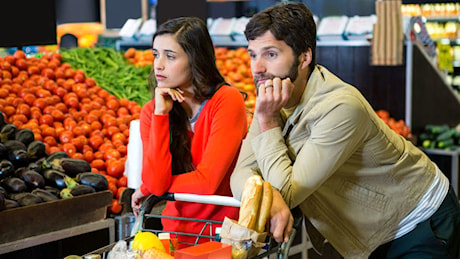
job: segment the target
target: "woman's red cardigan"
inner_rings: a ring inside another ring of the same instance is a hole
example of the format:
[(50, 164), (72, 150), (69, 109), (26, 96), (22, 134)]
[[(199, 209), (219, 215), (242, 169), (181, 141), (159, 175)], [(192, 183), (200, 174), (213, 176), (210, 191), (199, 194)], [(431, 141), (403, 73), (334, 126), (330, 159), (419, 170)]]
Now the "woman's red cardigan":
[[(245, 104), (242, 95), (236, 88), (223, 85), (203, 107), (196, 123), (194, 132), (188, 131), (191, 138), (191, 156), (196, 170), (178, 175), (171, 175), (171, 165), (169, 115), (154, 115), (154, 100), (150, 101), (143, 106), (140, 117), (140, 129), (143, 146), (142, 183), (140, 189), (144, 195), (154, 194), (160, 196), (166, 192), (232, 196), (229, 180), (237, 159), (242, 140), (247, 132), (247, 121)], [(225, 216), (234, 219), (238, 219), (239, 208), (196, 203), (169, 201), (162, 214), (167, 216), (184, 217), (223, 221)], [(200, 233), (203, 227), (203, 223), (194, 223), (174, 220), (162, 219), (163, 229), (169, 231), (192, 233), (196, 234)]]

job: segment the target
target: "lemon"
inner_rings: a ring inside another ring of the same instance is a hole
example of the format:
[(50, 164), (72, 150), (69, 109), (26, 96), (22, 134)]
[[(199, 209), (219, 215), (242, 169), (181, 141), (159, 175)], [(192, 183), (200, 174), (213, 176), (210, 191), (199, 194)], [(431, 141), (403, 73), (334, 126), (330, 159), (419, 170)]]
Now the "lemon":
[(153, 247), (159, 249), (164, 252), (166, 251), (161, 241), (160, 240), (154, 233), (145, 231), (139, 231), (134, 237), (131, 246), (132, 249), (141, 251), (143, 252)]

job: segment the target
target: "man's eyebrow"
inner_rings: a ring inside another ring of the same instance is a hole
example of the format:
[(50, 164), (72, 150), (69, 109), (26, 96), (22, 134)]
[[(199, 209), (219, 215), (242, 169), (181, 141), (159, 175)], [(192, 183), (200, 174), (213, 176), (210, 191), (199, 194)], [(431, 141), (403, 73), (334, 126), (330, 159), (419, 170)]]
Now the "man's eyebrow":
[[(266, 51), (271, 49), (275, 49), (278, 50), (279, 48), (275, 46), (271, 45), (270, 46), (266, 46), (262, 48), (262, 51)], [(249, 52), (253, 52), (254, 51), (250, 48), (249, 47), (247, 51)]]

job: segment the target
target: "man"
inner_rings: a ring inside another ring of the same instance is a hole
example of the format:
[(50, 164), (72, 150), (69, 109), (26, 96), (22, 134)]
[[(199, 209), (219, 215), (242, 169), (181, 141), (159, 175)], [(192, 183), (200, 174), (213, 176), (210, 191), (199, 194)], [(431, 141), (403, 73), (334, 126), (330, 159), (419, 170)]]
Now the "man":
[(251, 62), (251, 68), (258, 91), (255, 114), (247, 137), (244, 142), (231, 182), (232, 192), (236, 198), (240, 198), (244, 181), (253, 174), (259, 174), (275, 188), (270, 224), (270, 231), (278, 242), (286, 241), (291, 230), (292, 220), (289, 209), (299, 205), (305, 216), (307, 231), (313, 244), (317, 249), (323, 245), (324, 237), (344, 258), (438, 258), (457, 257), (460, 215), (458, 200), (448, 180), (435, 164), (421, 151), (401, 136), (392, 131), (376, 114), (373, 109), (356, 88), (342, 81), (325, 68), (316, 64), (315, 56), (316, 42), (316, 27), (310, 10), (302, 3), (284, 3), (268, 8), (252, 17), (245, 30)]

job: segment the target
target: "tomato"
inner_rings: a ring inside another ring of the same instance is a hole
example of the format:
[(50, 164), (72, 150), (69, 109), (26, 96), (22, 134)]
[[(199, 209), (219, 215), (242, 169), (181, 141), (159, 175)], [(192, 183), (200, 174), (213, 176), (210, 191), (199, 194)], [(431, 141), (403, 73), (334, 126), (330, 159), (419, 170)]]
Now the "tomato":
[(30, 66), (27, 69), (28, 74), (31, 75), (36, 75), (40, 74), (40, 70), (39, 67), (38, 67), (34, 65)]
[(65, 101), (64, 102), (68, 107), (79, 108), (80, 104), (80, 103), (77, 97), (72, 97), (70, 98), (69, 98)]
[(125, 145), (121, 145), (117, 147), (116, 150), (120, 153), (121, 157), (123, 157), (127, 155), (127, 146)]
[(92, 168), (97, 168), (95, 169), (104, 170), (105, 168), (105, 162), (101, 159), (94, 159), (90, 164)]
[(17, 50), (13, 53), (13, 56), (17, 59), (25, 59), (26, 57), (26, 55), (24, 51), (19, 49)]
[(92, 129), (90, 124), (86, 123), (87, 122), (80, 121), (79, 123), (81, 128), (83, 131), (85, 136), (89, 137), (91, 133)]
[(118, 101), (115, 99), (111, 99), (107, 101), (106, 105), (109, 109), (113, 110), (117, 110), (119, 107), (120, 106)]
[(33, 101), (33, 106), (40, 108), (40, 110), (44, 109), (44, 108), (49, 105), (48, 104), (45, 100), (44, 98), (38, 98)]
[(127, 187), (118, 186), (116, 198), (118, 200), (120, 199), (123, 192), (126, 188)]
[(94, 148), (96, 150), (104, 143), (104, 139), (100, 136), (98, 135), (94, 135), (90, 137), (88, 141), (92, 148)]
[(68, 68), (64, 70), (65, 77), (69, 79), (70, 78), (72, 78), (72, 80), (75, 74), (75, 72), (72, 68)]
[(112, 135), (112, 142), (119, 141), (120, 141), (124, 144), (127, 144), (128, 138), (122, 133), (114, 133), (116, 134)]
[(116, 182), (108, 182), (108, 191), (109, 189), (112, 193), (114, 199), (115, 198), (117, 194), (118, 188), (116, 185)]
[(52, 110), (50, 114), (54, 119), (56, 121), (63, 121), (65, 119), (65, 115), (62, 111), (55, 109), (53, 111)]
[[(72, 141), (70, 143), (74, 145), (77, 150), (78, 151), (82, 151), (83, 147), (84, 143), (83, 145), (82, 139), (78, 138), (80, 137), (76, 137), (70, 140)], [(83, 157), (83, 153), (82, 156)], [(81, 158), (83, 159), (85, 158)]]
[(41, 124), (45, 124), (49, 126), (52, 126), (54, 121), (54, 119), (51, 115), (45, 114), (43, 115), (41, 115), (39, 119), (39, 123)]
[(16, 112), (17, 114), (21, 114), (26, 116), (29, 117), (30, 115), (30, 108), (28, 104), (19, 104), (16, 108)]
[(112, 203), (111, 206), (108, 207), (108, 209), (111, 213), (116, 214), (120, 213), (122, 210), (122, 206), (118, 200), (116, 199), (112, 199)]
[(85, 80), (85, 84), (89, 87), (94, 87), (96, 85), (96, 81), (92, 78), (86, 78)]
[(120, 129), (116, 126), (112, 126), (114, 125), (110, 126), (106, 128), (107, 130), (107, 134), (109, 138), (112, 138), (114, 134), (119, 133), (120, 133)]
[(123, 176), (125, 166), (124, 163), (118, 160), (111, 160), (107, 162), (106, 171), (107, 169), (107, 174), (116, 178), (119, 178)]
[(49, 145), (50, 147), (52, 146), (56, 146), (57, 144), (56, 138), (55, 138), (52, 136), (45, 136), (43, 139), (43, 141), (44, 143)]
[(84, 160), (85, 160), (85, 158), (83, 154), (79, 152), (76, 152), (76, 154), (75, 152), (71, 158), (75, 159)]
[(121, 158), (121, 154), (120, 153), (117, 149), (113, 148), (108, 148), (104, 153), (104, 158), (106, 161), (111, 160), (117, 160)]
[(57, 136), (56, 131), (56, 129), (52, 127), (48, 127), (44, 129), (41, 132), (42, 136), (45, 137), (50, 136), (55, 137)]
[(55, 73), (53, 69), (48, 67), (46, 68), (45, 68), (41, 71), (41, 75), (44, 77), (48, 78), (49, 79), (55, 79)]
[(120, 178), (118, 178), (117, 182), (117, 186), (120, 187), (127, 187), (128, 180), (126, 175), (121, 176)]
[(70, 158), (71, 157), (72, 158), (77, 151), (77, 149), (74, 144), (70, 143), (64, 143), (62, 146), (62, 150), (68, 154)]
[(84, 160), (85, 160), (89, 163), (91, 163), (94, 159), (94, 157), (93, 152), (88, 150), (84, 151), (85, 148), (83, 147), (82, 151), (83, 151)]

